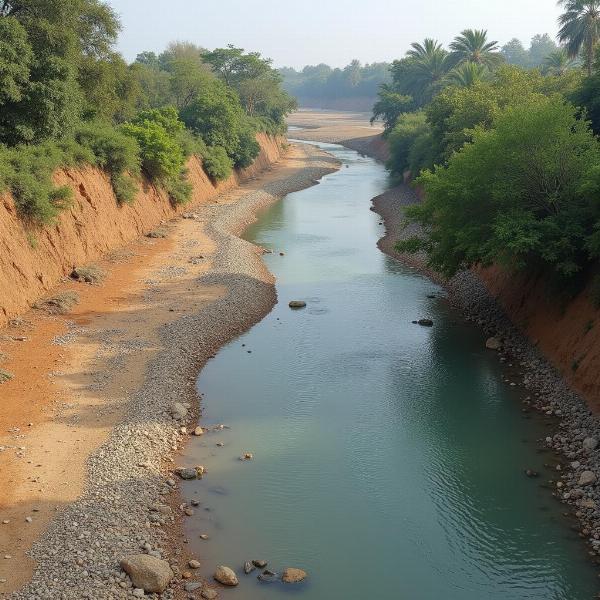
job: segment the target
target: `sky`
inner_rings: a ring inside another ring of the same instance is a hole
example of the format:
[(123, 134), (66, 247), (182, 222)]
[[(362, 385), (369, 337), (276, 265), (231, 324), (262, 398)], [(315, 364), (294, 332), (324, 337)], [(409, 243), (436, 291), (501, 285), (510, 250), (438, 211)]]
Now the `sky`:
[(324, 62), (333, 66), (343, 66), (356, 58), (364, 63), (390, 61), (403, 55), (411, 43), (431, 36), (446, 44), (464, 28), (487, 29), (491, 39), (504, 43), (515, 36), (527, 43), (536, 33), (548, 33), (554, 38), (557, 30), (556, 21), (561, 10), (554, 0), (350, 0), (166, 0), (107, 0), (121, 17), (123, 28), (118, 47), (130, 62), (142, 50), (161, 52), (170, 41), (190, 41), (209, 49), (232, 44), (273, 59), (275, 67), (290, 66), (295, 68)]

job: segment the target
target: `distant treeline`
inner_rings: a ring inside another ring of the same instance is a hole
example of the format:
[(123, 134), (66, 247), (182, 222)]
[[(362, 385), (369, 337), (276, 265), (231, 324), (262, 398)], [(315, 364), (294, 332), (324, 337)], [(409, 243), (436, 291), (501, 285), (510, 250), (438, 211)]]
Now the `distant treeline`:
[(343, 68), (333, 68), (325, 64), (304, 67), (300, 72), (292, 68), (283, 68), (279, 70), (283, 78), (283, 87), (288, 93), (297, 98), (300, 105), (305, 107), (362, 110), (370, 111), (376, 99), (378, 91), (380, 85), (389, 81), (391, 77), (389, 70), (390, 64), (382, 62), (363, 65), (357, 60), (353, 60), (350, 64)]
[(0, 0), (0, 192), (11, 191), (20, 215), (33, 225), (51, 222), (61, 208), (69, 204), (71, 191), (68, 187), (56, 188), (51, 177), (58, 167), (93, 164), (109, 173), (117, 199), (127, 203), (134, 199), (142, 173), (167, 192), (173, 202), (185, 202), (192, 193), (185, 166), (187, 158), (193, 154), (201, 156), (206, 173), (215, 180), (226, 178), (233, 168), (250, 166), (260, 149), (256, 140), (257, 131), (277, 133), (285, 130), (285, 115), (297, 105), (281, 87), (281, 75), (259, 54), (230, 46), (209, 51), (190, 43), (173, 43), (163, 53), (144, 52), (130, 65), (113, 48), (121, 25), (110, 4), (99, 0)]

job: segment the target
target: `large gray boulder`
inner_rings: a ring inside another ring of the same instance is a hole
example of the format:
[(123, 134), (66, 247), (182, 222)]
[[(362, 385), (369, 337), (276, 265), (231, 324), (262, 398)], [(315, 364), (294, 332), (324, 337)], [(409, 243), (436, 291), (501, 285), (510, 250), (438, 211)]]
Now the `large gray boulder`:
[(156, 557), (144, 554), (129, 555), (120, 561), (120, 567), (128, 574), (134, 586), (150, 593), (162, 593), (166, 589), (173, 578), (174, 574), (169, 563)]

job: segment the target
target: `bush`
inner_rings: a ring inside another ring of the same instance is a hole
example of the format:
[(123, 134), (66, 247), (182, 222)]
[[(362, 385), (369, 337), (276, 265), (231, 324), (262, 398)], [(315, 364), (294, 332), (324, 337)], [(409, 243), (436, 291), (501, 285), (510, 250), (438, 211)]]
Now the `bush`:
[(165, 184), (165, 188), (172, 203), (177, 204), (185, 204), (191, 199), (193, 188), (192, 184), (187, 179), (187, 171), (183, 171), (178, 178), (170, 180)]
[(390, 155), (387, 165), (393, 175), (402, 177), (406, 171), (410, 171), (416, 177), (422, 168), (432, 166), (428, 151), (431, 146), (431, 128), (427, 122), (425, 112), (404, 113), (398, 119), (396, 124), (388, 135)]
[(450, 157), (447, 167), (425, 172), (418, 181), (425, 189), (426, 201), (407, 210), (408, 217), (429, 229), (427, 241), (413, 239), (399, 244), (409, 250), (426, 249), (429, 253), (430, 265), (448, 275), (477, 263), (487, 264), (500, 263), (512, 268), (532, 268), (569, 278), (587, 265), (596, 252), (594, 241), (595, 225), (600, 221), (600, 208), (594, 200), (600, 191), (600, 180), (594, 177), (595, 165), (600, 164), (600, 146), (586, 122), (577, 119), (575, 108), (558, 97), (529, 97), (526, 102), (509, 107), (497, 115), (490, 130), (475, 129), (472, 141)]
[(240, 131), (238, 148), (234, 153), (232, 157), (236, 168), (246, 168), (253, 164), (255, 158), (260, 154), (260, 146), (256, 139), (256, 134), (252, 128), (247, 127)]
[(134, 200), (138, 190), (138, 184), (129, 174), (125, 173), (111, 174), (111, 183), (116, 198), (119, 203), (132, 203)]
[(224, 148), (220, 146), (208, 146), (202, 156), (202, 165), (204, 170), (209, 177), (215, 181), (225, 180), (232, 174), (233, 164)]

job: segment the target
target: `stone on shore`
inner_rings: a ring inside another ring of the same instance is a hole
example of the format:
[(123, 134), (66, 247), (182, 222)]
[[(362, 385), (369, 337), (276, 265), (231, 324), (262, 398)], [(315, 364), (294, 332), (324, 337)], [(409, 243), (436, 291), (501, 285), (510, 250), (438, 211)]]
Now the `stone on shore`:
[(162, 593), (167, 587), (174, 576), (174, 574), (168, 562), (146, 554), (130, 555), (120, 561), (120, 567), (128, 574), (134, 586), (150, 593)]
[(171, 410), (171, 414), (174, 419), (179, 420), (184, 420), (187, 416), (187, 409), (182, 403), (177, 402), (173, 404)]
[(282, 581), (285, 583), (298, 583), (304, 580), (307, 576), (307, 574), (304, 570), (296, 568), (285, 568), (282, 574)]
[(597, 478), (595, 473), (591, 471), (583, 471), (579, 479), (578, 484), (580, 486), (584, 486), (592, 484), (596, 482)]
[(176, 472), (181, 479), (186, 480), (192, 480), (197, 478), (198, 476), (197, 470), (193, 468), (179, 468)]
[(194, 429), (193, 434), (195, 436), (202, 436), (204, 433), (204, 431), (202, 427), (199, 426)]
[(304, 301), (297, 300), (293, 300), (289, 302), (289, 307), (293, 309), (298, 309), (306, 307), (306, 302)]
[(226, 566), (218, 565), (213, 576), (215, 580), (224, 585), (229, 586), (237, 586), (239, 582), (237, 577), (234, 571), (230, 568)]
[(494, 350), (496, 351), (501, 349), (502, 345), (500, 340), (495, 337), (491, 337), (486, 340), (486, 341), (485, 345), (487, 349)]
[(593, 437), (588, 437), (588, 438), (583, 439), (582, 446), (585, 450), (592, 451), (596, 449), (599, 443), (597, 439)]
[(427, 319), (426, 318), (422, 319), (419, 319), (417, 322), (418, 325), (426, 327), (431, 327), (433, 326), (433, 322), (431, 319)]
[(217, 598), (218, 594), (215, 589), (208, 588), (206, 589), (205, 589), (201, 592), (201, 596), (207, 600), (213, 600)]
[(262, 559), (254, 559), (253, 561), (252, 559), (252, 564), (256, 567), (261, 569), (266, 567), (268, 563), (267, 562), (266, 560)]
[(256, 568), (250, 561), (246, 561), (244, 564), (244, 570), (245, 574), (248, 574), (252, 572)]

